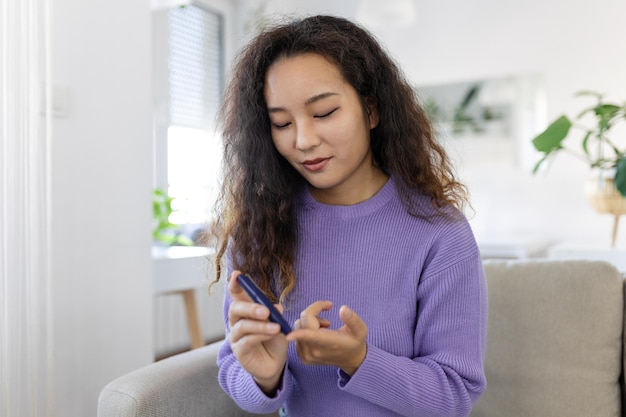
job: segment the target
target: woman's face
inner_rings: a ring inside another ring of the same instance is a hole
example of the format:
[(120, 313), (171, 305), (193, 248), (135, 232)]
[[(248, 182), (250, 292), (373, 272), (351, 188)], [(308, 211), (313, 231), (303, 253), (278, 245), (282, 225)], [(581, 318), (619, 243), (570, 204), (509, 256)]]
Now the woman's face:
[(374, 165), (370, 144), (370, 130), (378, 124), (378, 114), (374, 106), (364, 109), (356, 91), (342, 76), (337, 66), (318, 54), (308, 53), (301, 55), (279, 59), (269, 67), (265, 77), (265, 98), (271, 123), (271, 133), (274, 144), (278, 151), (310, 184), (313, 196), (319, 201), (329, 204), (350, 205), (369, 199), (387, 179), (379, 168)]

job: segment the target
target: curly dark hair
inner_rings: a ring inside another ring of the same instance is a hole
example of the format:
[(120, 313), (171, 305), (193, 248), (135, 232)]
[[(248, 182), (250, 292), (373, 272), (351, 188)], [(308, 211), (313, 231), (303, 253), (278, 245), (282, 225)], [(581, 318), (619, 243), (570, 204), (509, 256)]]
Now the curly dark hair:
[(465, 187), (455, 179), (451, 164), (442, 147), (436, 141), (433, 129), (414, 91), (399, 68), (369, 31), (346, 19), (332, 16), (314, 16), (263, 29), (240, 53), (225, 93), (221, 116), (224, 145), (222, 189), (217, 207), (218, 250), (216, 260), (217, 282), (221, 274), (221, 262), (228, 249), (231, 254), (234, 267), (255, 276), (263, 290), (275, 301), (282, 300), (295, 286), (294, 256), (298, 238), (293, 198), (305, 181), (277, 151), (271, 138), (270, 123), (264, 95), (265, 76), (269, 66), (279, 58), (311, 53), (319, 54), (336, 65), (345, 79), (357, 92), (361, 100), (374, 103), (379, 114), (379, 124), (369, 133), (375, 163), (387, 173), (393, 174), (403, 203), (413, 216), (428, 216), (413, 205), (411, 196), (417, 192), (429, 196), (437, 213), (444, 215), (450, 206), (462, 210), (467, 200)]

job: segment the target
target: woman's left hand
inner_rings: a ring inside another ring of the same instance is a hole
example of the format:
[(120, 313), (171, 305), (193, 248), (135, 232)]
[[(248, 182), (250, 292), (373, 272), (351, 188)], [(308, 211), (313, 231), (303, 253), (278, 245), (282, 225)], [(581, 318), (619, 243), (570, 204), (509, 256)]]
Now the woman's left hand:
[(366, 338), (368, 332), (367, 325), (357, 314), (345, 305), (340, 308), (339, 315), (344, 324), (341, 328), (334, 330), (329, 329), (330, 322), (318, 317), (321, 312), (330, 310), (333, 302), (327, 301), (317, 301), (305, 309), (294, 325), (294, 330), (287, 336), (287, 340), (296, 342), (297, 351), (303, 363), (309, 364), (337, 366), (350, 376), (354, 374), (365, 358), (367, 349)]

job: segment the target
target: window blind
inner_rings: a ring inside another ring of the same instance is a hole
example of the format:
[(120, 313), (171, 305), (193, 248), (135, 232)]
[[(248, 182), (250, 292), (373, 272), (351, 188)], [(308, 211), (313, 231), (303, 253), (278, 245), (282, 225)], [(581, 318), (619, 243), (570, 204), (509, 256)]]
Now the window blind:
[(174, 125), (194, 128), (205, 129), (211, 126), (217, 112), (223, 88), (222, 24), (220, 15), (196, 6), (191, 5), (171, 9), (169, 15), (170, 34), (169, 43), (170, 124)]

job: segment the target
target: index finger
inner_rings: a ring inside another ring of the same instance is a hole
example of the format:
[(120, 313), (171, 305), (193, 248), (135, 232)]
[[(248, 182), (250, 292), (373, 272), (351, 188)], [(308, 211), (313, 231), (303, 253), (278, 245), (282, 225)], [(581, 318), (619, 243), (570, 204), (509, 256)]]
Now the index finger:
[(301, 318), (304, 318), (313, 316), (317, 316), (323, 311), (327, 311), (331, 309), (332, 305), (332, 301), (316, 301), (310, 305), (301, 312)]
[(300, 328), (313, 328), (328, 327), (326, 319), (323, 324), (322, 321), (317, 317), (321, 312), (329, 310), (332, 306), (332, 301), (316, 301), (310, 305), (304, 310), (300, 313)]

